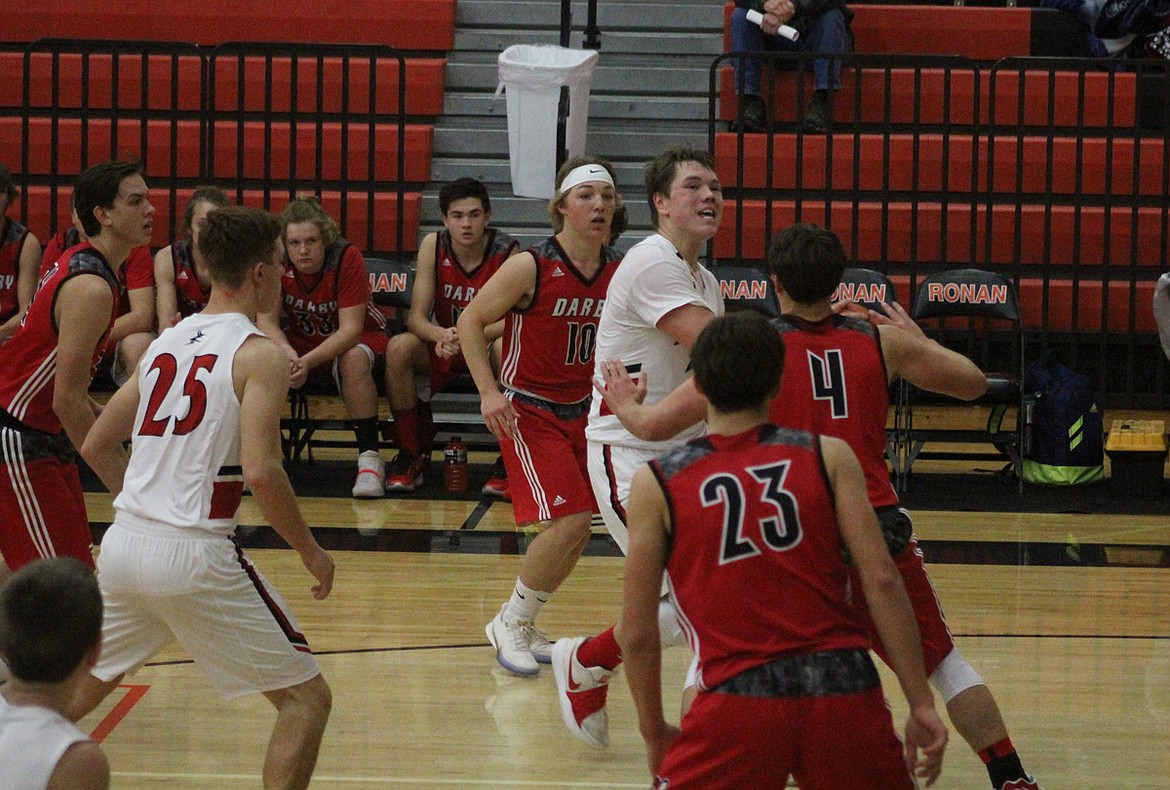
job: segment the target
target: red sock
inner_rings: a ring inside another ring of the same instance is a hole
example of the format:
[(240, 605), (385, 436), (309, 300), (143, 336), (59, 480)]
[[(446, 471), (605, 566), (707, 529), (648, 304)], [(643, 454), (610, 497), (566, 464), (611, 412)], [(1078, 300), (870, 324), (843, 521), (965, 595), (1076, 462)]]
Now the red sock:
[(600, 634), (587, 640), (577, 649), (577, 659), (585, 667), (600, 666), (611, 671), (621, 664), (622, 660), (621, 651), (614, 634), (614, 628), (610, 627)]
[(1009, 736), (984, 748), (977, 753), (985, 765), (998, 758), (1012, 754), (1016, 751)]
[(418, 440), (418, 413), (416, 408), (402, 411), (393, 410), (394, 427), (399, 449), (414, 455), (418, 455), (420, 451)]
[(417, 418), (416, 429), (418, 452), (429, 457), (431, 452), (435, 433), (433, 419), (432, 404), (428, 401), (419, 401), (416, 407)]

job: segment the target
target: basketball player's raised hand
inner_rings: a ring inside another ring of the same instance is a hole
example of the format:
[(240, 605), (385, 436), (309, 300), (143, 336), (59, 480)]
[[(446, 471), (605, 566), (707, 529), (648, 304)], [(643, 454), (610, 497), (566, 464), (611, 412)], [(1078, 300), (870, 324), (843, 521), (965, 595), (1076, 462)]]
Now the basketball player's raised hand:
[(602, 376), (601, 382), (595, 377), (593, 382), (594, 386), (602, 396), (608, 408), (620, 417), (625, 407), (631, 404), (642, 404), (647, 393), (647, 380), (645, 375), (641, 376), (635, 381), (629, 375), (624, 364), (619, 360), (604, 360), (599, 365)]
[(867, 311), (871, 322), (876, 325), (893, 325), (918, 339), (925, 340), (925, 335), (917, 324), (898, 302), (879, 304), (883, 311), (871, 310)]

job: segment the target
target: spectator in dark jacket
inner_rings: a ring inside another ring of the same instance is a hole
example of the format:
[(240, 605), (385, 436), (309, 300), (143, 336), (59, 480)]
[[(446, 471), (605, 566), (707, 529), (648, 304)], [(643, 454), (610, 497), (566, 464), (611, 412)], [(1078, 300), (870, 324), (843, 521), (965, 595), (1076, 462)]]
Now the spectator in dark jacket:
[[(731, 22), (731, 44), (734, 51), (777, 51), (834, 55), (852, 52), (852, 34), (849, 26), (853, 16), (843, 0), (737, 0)], [(841, 60), (814, 60), (813, 65), (813, 95), (802, 122), (804, 130), (811, 133), (827, 133), (831, 126), (831, 92), (840, 89)], [(763, 62), (757, 59), (746, 58), (736, 61), (736, 88), (742, 95), (744, 132), (760, 132), (766, 129), (767, 109), (762, 98), (761, 81)], [(781, 25), (787, 25), (799, 33), (795, 41), (778, 34)], [(760, 24), (749, 21), (746, 15), (750, 9), (764, 14)]]

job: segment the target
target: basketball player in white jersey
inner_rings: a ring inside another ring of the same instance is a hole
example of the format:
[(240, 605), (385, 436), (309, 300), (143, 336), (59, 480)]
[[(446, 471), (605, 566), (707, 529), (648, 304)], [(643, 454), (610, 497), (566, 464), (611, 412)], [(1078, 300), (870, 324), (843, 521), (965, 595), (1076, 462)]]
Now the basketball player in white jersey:
[[(644, 379), (648, 387), (646, 403), (652, 403), (670, 393), (689, 376), (690, 349), (701, 330), (724, 310), (718, 279), (698, 262), (705, 243), (717, 234), (723, 210), (723, 199), (713, 157), (705, 151), (676, 145), (662, 153), (645, 168), (646, 193), (657, 233), (631, 248), (609, 286), (599, 326), (594, 356), (596, 380), (601, 380), (599, 361), (620, 360), (632, 377)], [(634, 471), (653, 457), (706, 431), (701, 424), (664, 442), (647, 442), (632, 435), (609, 410), (595, 391), (586, 431), (590, 478), (597, 504), (608, 530), (624, 553), (629, 545), (624, 509)], [(605, 696), (609, 677), (622, 660), (612, 627), (592, 638), (561, 639), (553, 646), (552, 661), (565, 725), (586, 743), (601, 748), (609, 743)], [(671, 606), (663, 602), (664, 644), (684, 644)]]
[(88, 675), (101, 650), (102, 600), (92, 568), (71, 557), (38, 558), (11, 575), (0, 591), (0, 653), (11, 670), (11, 677), (0, 683), (0, 787), (10, 790), (45, 790), (53, 787), (74, 790), (104, 790), (109, 787), (109, 764), (99, 745), (75, 726), (72, 704), (76, 690)]
[[(283, 352), (254, 326), (256, 314), (277, 307), (283, 266), (280, 221), (273, 215), (247, 207), (226, 207), (211, 211), (197, 243), (212, 280), (212, 294), (205, 309), (165, 331), (150, 347), (132, 378), (112, 398), (83, 444), (82, 454), (115, 496), (115, 521), (104, 537), (98, 567), (105, 608), (102, 655), (79, 701), (85, 714), (123, 678), (172, 641), (179, 640), (225, 699), (261, 692), (276, 706), (277, 716), (263, 770), (265, 788), (303, 788), (309, 785), (331, 706), (331, 692), (291, 613), (235, 543), (236, 513), (246, 481), (272, 527), (294, 548), (317, 583), (312, 589), (316, 600), (329, 595), (335, 564), (308, 530), (282, 465), (278, 426), (289, 383), (289, 365)], [(121, 444), (133, 439), (133, 452), (128, 460)]]

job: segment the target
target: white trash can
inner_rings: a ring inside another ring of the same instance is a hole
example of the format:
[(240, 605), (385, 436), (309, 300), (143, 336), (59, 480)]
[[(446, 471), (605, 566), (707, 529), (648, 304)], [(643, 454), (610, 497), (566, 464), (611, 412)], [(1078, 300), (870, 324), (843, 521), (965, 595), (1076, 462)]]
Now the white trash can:
[(569, 112), (566, 123), (566, 146), (569, 157), (585, 154), (589, 98), (593, 70), (599, 54), (592, 50), (575, 50), (553, 45), (513, 45), (504, 50), (498, 58), (500, 84), (496, 92), (506, 88), (510, 160), (513, 191), (517, 196), (548, 199), (552, 197), (557, 163), (557, 128), (560, 88), (567, 85), (569, 92)]

